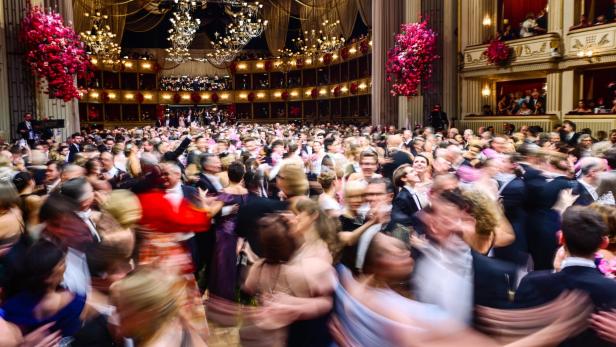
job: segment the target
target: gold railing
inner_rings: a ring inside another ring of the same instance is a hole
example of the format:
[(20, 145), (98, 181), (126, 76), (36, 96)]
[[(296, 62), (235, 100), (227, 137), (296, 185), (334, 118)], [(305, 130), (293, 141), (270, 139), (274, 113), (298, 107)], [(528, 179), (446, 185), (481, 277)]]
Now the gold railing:
[(550, 131), (558, 119), (555, 115), (538, 115), (536, 116), (467, 116), (463, 119), (454, 122), (455, 126), (461, 129), (471, 129), (476, 131), (481, 127), (493, 126), (496, 133), (502, 133), (505, 131), (504, 127), (506, 123), (513, 124), (517, 130), (524, 126), (540, 126), (546, 131)]
[[(560, 43), (560, 38), (558, 34), (551, 33), (547, 34), (507, 41), (504, 42), (513, 49), (510, 64), (512, 66), (532, 64), (550, 62), (560, 57), (559, 49)], [(500, 67), (489, 64), (485, 52), (488, 47), (488, 44), (468, 46), (464, 51), (463, 71), (467, 71), (485, 69), (497, 69)]]
[(612, 24), (601, 25), (584, 28), (571, 31), (565, 36), (565, 56), (568, 58), (590, 58), (594, 56), (606, 54), (612, 54), (616, 53), (616, 23), (610, 23)]
[[(189, 92), (117, 90), (95, 89), (91, 90), (81, 98), (81, 103), (134, 104), (138, 104), (140, 99), (139, 94), (143, 97), (141, 104), (210, 104), (215, 103), (219, 104), (273, 102), (289, 102), (311, 100), (324, 100), (341, 98), (353, 96), (371, 94), (371, 78), (366, 78), (340, 83), (321, 86), (314, 86), (283, 89), (224, 91), (209, 92), (211, 91)], [(200, 101), (196, 103), (191, 96), (196, 92), (200, 97)], [(214, 93), (218, 96), (218, 101), (213, 100)], [(176, 102), (176, 93), (179, 97), (179, 102)], [(317, 95), (313, 96), (314, 89)]]

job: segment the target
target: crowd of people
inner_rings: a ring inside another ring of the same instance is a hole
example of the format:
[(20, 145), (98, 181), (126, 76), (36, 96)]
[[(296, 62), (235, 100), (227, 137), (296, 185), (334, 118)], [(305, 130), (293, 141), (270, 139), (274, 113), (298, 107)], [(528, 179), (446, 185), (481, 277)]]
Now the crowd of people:
[(505, 41), (521, 38), (529, 37), (543, 34), (547, 32), (547, 25), (548, 15), (547, 8), (540, 10), (537, 15), (531, 12), (526, 15), (523, 21), (519, 24), (518, 28), (514, 28), (511, 23), (505, 23), (502, 29), (498, 31), (496, 37), (498, 40)]
[(544, 90), (535, 88), (531, 90), (519, 91), (502, 95), (498, 99), (496, 113), (496, 115), (542, 115), (546, 113), (546, 105), (545, 101), (546, 97)]
[(384, 127), (329, 124), (200, 124), (84, 131), (74, 134), (64, 142), (47, 141), (6, 143), (0, 146), (0, 346), (197, 346), (214, 345), (217, 328), (235, 327), (236, 339), (244, 346), (547, 346), (613, 346), (616, 342), (616, 171), (616, 129), (603, 142), (578, 132), (574, 123), (567, 121), (548, 133), (535, 126), (507, 129), (508, 134), (498, 134), (491, 128), (458, 131), (440, 118), (443, 113), (436, 104), (431, 114), (439, 129), (418, 126), (415, 130)]
[(568, 29), (570, 30), (574, 30), (593, 26), (598, 25), (602, 25), (614, 22), (616, 19), (616, 2), (612, 1), (608, 1), (608, 3), (605, 9), (598, 9), (597, 14), (594, 18), (590, 18), (587, 13), (581, 13), (580, 15), (579, 22)]
[(215, 125), (223, 123), (235, 123), (237, 117), (235, 113), (221, 108), (195, 107), (174, 107), (166, 110), (162, 118), (158, 119), (155, 124), (157, 127), (188, 128), (192, 126)]
[(211, 76), (203, 75), (205, 76), (161, 76), (159, 83), (160, 89), (164, 91), (213, 91), (230, 90), (232, 87), (232, 83), (231, 78), (227, 76), (221, 77), (217, 75)]

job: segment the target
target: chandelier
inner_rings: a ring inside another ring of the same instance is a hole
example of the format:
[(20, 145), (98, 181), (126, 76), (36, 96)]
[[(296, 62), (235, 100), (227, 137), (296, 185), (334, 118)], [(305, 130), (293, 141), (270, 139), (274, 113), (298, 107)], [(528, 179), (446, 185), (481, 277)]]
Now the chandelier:
[(241, 13), (241, 18), (239, 23), (239, 27), (246, 32), (246, 34), (252, 38), (260, 37), (267, 25), (269, 21), (259, 18), (259, 12), (263, 5), (256, 1), (254, 4), (243, 3), (243, 9)]
[(336, 35), (340, 21), (332, 22), (326, 20), (321, 23), (319, 29), (305, 30), (302, 36), (291, 40), (296, 48), (305, 56), (313, 58), (321, 54), (331, 53), (341, 48), (345, 44), (345, 39)]
[(93, 14), (85, 13), (85, 17), (90, 17), (91, 29), (80, 33), (82, 39), (88, 48), (88, 54), (95, 57), (104, 64), (114, 65), (120, 62), (119, 58), (121, 51), (121, 47), (114, 41), (116, 34), (112, 33), (109, 25), (105, 24), (108, 19), (107, 15), (103, 14), (99, 11), (97, 11)]
[(173, 0), (176, 4), (176, 10), (173, 14), (173, 18), (169, 18), (172, 24), (172, 28), (168, 30), (169, 35), (168, 40), (171, 44), (171, 47), (166, 49), (168, 55), (166, 60), (176, 63), (180, 63), (190, 59), (190, 54), (188, 48), (192, 42), (197, 31), (200, 25), (200, 20), (197, 18), (192, 18), (191, 13), (200, 5), (205, 7), (206, 1), (186, 0)]

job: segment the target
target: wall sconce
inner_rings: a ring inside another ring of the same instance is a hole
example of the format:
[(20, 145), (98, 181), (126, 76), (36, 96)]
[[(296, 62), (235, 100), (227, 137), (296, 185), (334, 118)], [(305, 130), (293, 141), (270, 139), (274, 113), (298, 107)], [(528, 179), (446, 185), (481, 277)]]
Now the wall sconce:
[(221, 97), (221, 99), (225, 100), (229, 98), (229, 94), (222, 94)]
[(489, 97), (491, 93), (491, 90), (489, 86), (487, 85), (485, 85), (481, 91), (482, 96), (487, 97)]
[(487, 14), (486, 13), (485, 17), (484, 17), (482, 22), (483, 26), (490, 26), (492, 25), (492, 21), (489, 15)]
[(363, 82), (358, 86), (359, 88), (359, 89), (363, 90), (367, 88), (367, 85)]
[(343, 86), (340, 90), (345, 93), (349, 90), (348, 89), (346, 86)]
[(264, 67), (264, 63), (263, 62), (260, 62), (256, 63), (256, 68), (261, 69), (265, 68)]
[(305, 93), (306, 96), (310, 96), (311, 94), (311, 90), (307, 90)]
[(163, 94), (163, 99), (166, 100), (167, 100), (171, 99), (171, 95), (167, 94), (165, 94), (164, 96)]
[(350, 55), (351, 54), (355, 54), (357, 51), (355, 47), (351, 47), (349, 50)]
[(319, 92), (320, 95), (325, 95), (327, 94), (327, 90), (325, 89), (321, 89)]
[(185, 100), (189, 100), (190, 99), (190, 95), (189, 94), (185, 94), (180, 97)]
[(247, 67), (248, 66), (244, 63), (240, 63), (242, 64), (238, 64), (237, 68), (241, 70), (245, 70)]
[(308, 65), (312, 64), (312, 60), (313, 59), (309, 58), (305, 60), (305, 63)]
[(238, 96), (242, 99), (247, 99), (247, 94), (245, 93), (243, 93)]
[(257, 97), (260, 98), (264, 98), (265, 96), (265, 94), (261, 92), (262, 93), (257, 93)]
[(133, 67), (133, 63), (131, 62), (127, 62), (129, 61), (125, 62), (124, 63), (125, 67), (127, 68), (131, 68)]
[(132, 94), (125, 94), (125, 98), (128, 99), (133, 99), (134, 97), (134, 95)]
[(144, 98), (148, 100), (152, 100), (153, 99), (153, 95), (151, 94), (146, 94), (145, 93)]
[(116, 94), (114, 93), (109, 93), (108, 96), (110, 99), (114, 99), (116, 98)]
[(289, 94), (293, 97), (297, 97), (298, 96), (298, 92), (297, 91), (293, 91)]
[(100, 95), (96, 92), (92, 92), (91, 94), (90, 92), (90, 97), (93, 98), (98, 98), (99, 96)]
[(338, 56), (335, 52), (332, 56), (333, 60), (339, 59), (338, 58)]
[(582, 57), (586, 57), (591, 58), (593, 55), (593, 51), (591, 50), (581, 50), (577, 52), (577, 56), (581, 58)]
[(142, 68), (146, 69), (150, 69), (151, 68), (151, 64), (149, 63), (143, 63), (142, 66)]
[(274, 97), (278, 98), (281, 97), (281, 92), (276, 92), (275, 94), (274, 92)]
[(96, 58), (92, 58), (91, 61), (92, 64), (95, 65), (99, 62), (98, 61)]

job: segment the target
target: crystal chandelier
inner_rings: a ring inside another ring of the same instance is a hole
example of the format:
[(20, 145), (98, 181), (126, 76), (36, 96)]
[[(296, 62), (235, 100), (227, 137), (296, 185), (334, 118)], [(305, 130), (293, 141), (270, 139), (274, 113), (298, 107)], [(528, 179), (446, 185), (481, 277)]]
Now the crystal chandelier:
[(263, 5), (256, 1), (254, 4), (243, 3), (243, 9), (242, 13), (244, 18), (240, 21), (239, 26), (241, 28), (252, 38), (260, 37), (267, 25), (269, 21), (259, 18), (259, 11), (262, 9)]
[(192, 42), (197, 31), (200, 25), (200, 20), (197, 18), (192, 18), (191, 13), (200, 5), (205, 7), (206, 1), (186, 0), (174, 0), (176, 4), (176, 10), (173, 14), (173, 18), (171, 18), (172, 28), (168, 30), (169, 34), (168, 40), (171, 44), (171, 47), (166, 50), (168, 54), (166, 60), (176, 63), (180, 63), (190, 59), (190, 54), (188, 48)]
[(339, 20), (330, 23), (329, 20), (325, 20), (322, 24), (321, 37), (317, 41), (321, 52), (326, 53), (331, 53), (341, 48), (345, 44), (345, 39), (336, 35), (337, 28), (340, 24)]
[(105, 23), (108, 19), (107, 15), (103, 14), (99, 11), (97, 11), (93, 14), (85, 13), (86, 17), (90, 18), (91, 29), (80, 33), (81, 38), (89, 49), (88, 54), (95, 57), (104, 64), (114, 65), (120, 62), (119, 58), (121, 51), (121, 47), (114, 41), (116, 34), (112, 33), (109, 25)]

